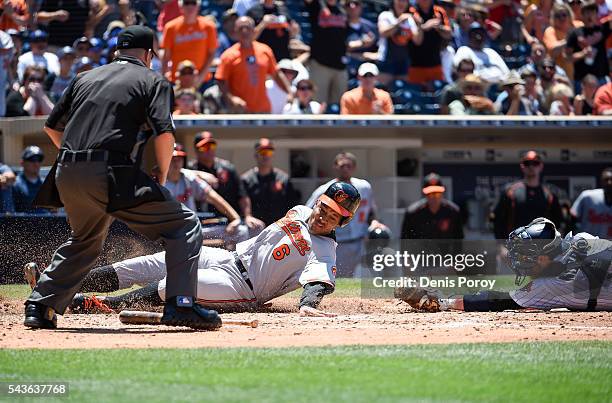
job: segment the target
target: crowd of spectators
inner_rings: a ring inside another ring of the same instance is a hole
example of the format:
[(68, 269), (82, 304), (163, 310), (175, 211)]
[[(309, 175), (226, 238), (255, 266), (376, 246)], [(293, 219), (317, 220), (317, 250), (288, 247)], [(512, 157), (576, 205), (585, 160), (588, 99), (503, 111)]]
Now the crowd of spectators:
[(583, 115), (612, 113), (611, 61), (612, 57), (612, 4), (610, 0), (390, 0), (388, 4), (371, 0), (197, 0), (86, 0), (73, 2), (6, 0), (0, 8), (0, 96), (0, 117), (46, 115), (75, 75), (113, 61), (118, 33), (127, 25), (144, 24), (157, 31), (157, 55), (151, 66), (175, 84), (175, 115), (234, 113), (314, 114), (322, 113), (365, 114), (413, 113), (535, 115)]

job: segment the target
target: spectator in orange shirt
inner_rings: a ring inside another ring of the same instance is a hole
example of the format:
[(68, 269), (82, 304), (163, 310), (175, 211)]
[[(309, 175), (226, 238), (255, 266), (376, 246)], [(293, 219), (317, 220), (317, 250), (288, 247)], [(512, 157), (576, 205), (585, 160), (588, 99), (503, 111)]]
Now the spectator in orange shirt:
[(18, 30), (27, 26), (30, 15), (28, 8), (24, 0), (4, 0), (0, 6), (0, 10), (2, 10), (0, 18), (0, 30), (5, 31), (12, 28)]
[(162, 61), (162, 71), (170, 80), (174, 81), (179, 62), (188, 59), (193, 61), (199, 72), (196, 78), (196, 87), (212, 78), (208, 70), (212, 64), (217, 46), (217, 36), (215, 24), (208, 18), (199, 15), (200, 5), (200, 0), (178, 0), (183, 15), (176, 18), (167, 23), (164, 29), (161, 46), (164, 50)]
[(271, 105), (267, 95), (265, 83), (266, 78), (269, 74), (284, 92), (291, 95), (291, 87), (286, 77), (278, 68), (271, 48), (264, 44), (255, 41), (254, 20), (249, 17), (240, 17), (236, 22), (235, 26), (239, 41), (223, 53), (216, 74), (216, 79), (223, 98), (230, 111), (237, 113), (270, 113)]
[(594, 107), (594, 113), (597, 115), (612, 115), (612, 83), (607, 83), (600, 87), (595, 94)]
[(393, 105), (390, 95), (385, 91), (375, 87), (376, 82), (379, 71), (375, 64), (371, 63), (364, 63), (358, 68), (359, 87), (346, 92), (342, 95), (340, 103), (341, 107), (341, 114), (393, 114)]

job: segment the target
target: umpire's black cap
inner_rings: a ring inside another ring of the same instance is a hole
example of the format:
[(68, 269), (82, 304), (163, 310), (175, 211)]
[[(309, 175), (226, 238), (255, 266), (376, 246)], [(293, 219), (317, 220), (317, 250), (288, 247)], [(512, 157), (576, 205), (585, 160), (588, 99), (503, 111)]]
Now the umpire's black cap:
[(154, 33), (149, 27), (138, 25), (133, 25), (128, 27), (119, 33), (118, 38), (117, 49), (132, 49), (136, 48), (140, 49), (151, 50), (157, 56), (154, 50)]

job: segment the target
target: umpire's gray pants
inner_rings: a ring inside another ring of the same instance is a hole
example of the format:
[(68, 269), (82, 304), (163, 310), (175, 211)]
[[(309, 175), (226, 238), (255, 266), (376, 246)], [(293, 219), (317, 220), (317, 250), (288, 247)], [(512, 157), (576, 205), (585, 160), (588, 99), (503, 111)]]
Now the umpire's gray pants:
[(161, 188), (166, 200), (159, 202), (149, 202), (133, 208), (110, 213), (105, 212), (108, 201), (107, 168), (106, 162), (59, 163), (56, 175), (56, 184), (67, 215), (71, 231), (70, 239), (57, 249), (50, 264), (44, 272), (28, 300), (52, 307), (59, 313), (63, 313), (80, 287), (81, 282), (91, 269), (101, 251), (113, 218), (117, 218), (127, 224), (131, 229), (144, 235), (153, 241), (161, 239), (164, 243), (167, 272), (166, 296), (196, 296), (198, 260), (202, 241), (202, 232), (198, 218), (193, 212), (175, 200), (166, 189)]

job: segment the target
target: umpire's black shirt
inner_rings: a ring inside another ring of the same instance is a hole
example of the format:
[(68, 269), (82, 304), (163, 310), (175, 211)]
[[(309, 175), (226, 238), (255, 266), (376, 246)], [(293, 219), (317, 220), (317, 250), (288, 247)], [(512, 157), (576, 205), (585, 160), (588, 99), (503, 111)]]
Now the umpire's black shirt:
[(110, 64), (79, 74), (65, 91), (46, 121), (46, 126), (55, 130), (64, 131), (62, 147), (72, 150), (102, 149), (123, 154), (135, 155), (136, 147), (141, 147), (146, 140), (137, 134), (151, 129), (156, 136), (165, 132), (175, 133), (175, 127), (172, 119), (173, 95), (172, 85), (164, 78), (146, 67), (139, 59), (129, 56), (120, 56)]

